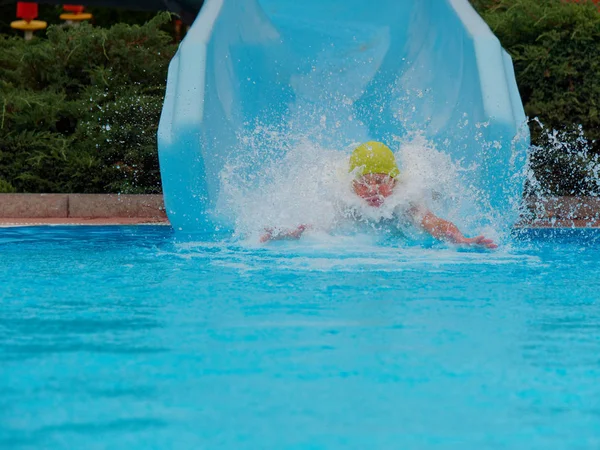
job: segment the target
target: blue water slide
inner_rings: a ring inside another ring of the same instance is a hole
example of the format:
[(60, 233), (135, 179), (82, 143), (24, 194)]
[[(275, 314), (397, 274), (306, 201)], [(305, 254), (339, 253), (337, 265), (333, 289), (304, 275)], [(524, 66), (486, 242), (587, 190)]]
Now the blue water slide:
[(170, 66), (165, 102), (159, 129), (159, 154), (167, 214), (176, 230), (199, 231), (210, 229), (219, 223), (219, 174), (227, 162), (247, 151), (242, 138), (258, 125), (291, 130), (299, 135), (310, 135), (328, 148), (346, 149), (350, 143), (376, 139), (392, 145), (395, 138), (418, 130), (458, 162), (473, 168), (470, 182), (485, 195), (496, 212), (515, 218), (513, 204), (522, 195), (522, 174), (529, 137), (511, 60), (491, 31), (466, 0), (302, 0), (207, 0)]

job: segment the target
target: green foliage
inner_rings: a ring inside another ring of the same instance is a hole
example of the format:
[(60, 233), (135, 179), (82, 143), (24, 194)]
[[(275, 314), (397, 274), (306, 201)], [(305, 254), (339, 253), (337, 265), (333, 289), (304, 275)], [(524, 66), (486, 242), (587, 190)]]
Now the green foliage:
[(142, 26), (118, 24), (109, 29), (96, 28), (88, 24), (73, 28), (50, 27), (46, 38), (26, 42), (20, 38), (0, 37), (0, 191), (15, 190), (19, 192), (148, 193), (161, 192), (156, 145), (156, 133), (162, 105), (168, 65), (176, 49), (169, 35), (160, 30), (170, 19), (170, 15), (164, 12)]
[(0, 179), (0, 193), (14, 193), (17, 191), (16, 190), (10, 183), (5, 180)]
[[(539, 180), (548, 192), (555, 194), (575, 194), (600, 195), (598, 183), (591, 179), (589, 173), (593, 165), (590, 161), (600, 154), (600, 58), (600, 15), (597, 5), (591, 1), (581, 0), (577, 2), (561, 0), (471, 0), (513, 58), (519, 88), (527, 116), (540, 119), (530, 123), (534, 150), (531, 156), (534, 169)], [(556, 141), (559, 135), (562, 140), (559, 146)]]

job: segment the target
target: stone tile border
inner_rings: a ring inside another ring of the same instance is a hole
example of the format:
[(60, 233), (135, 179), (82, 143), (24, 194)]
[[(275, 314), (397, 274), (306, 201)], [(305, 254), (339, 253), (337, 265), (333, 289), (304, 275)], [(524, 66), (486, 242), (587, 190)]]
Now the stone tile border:
[(167, 220), (162, 195), (131, 195), (101, 194), (0, 194), (0, 219), (78, 219), (118, 218), (122, 219), (131, 218), (153, 218)]
[(51, 217), (58, 218), (67, 218), (69, 213), (68, 206), (68, 195), (60, 194), (0, 194), (0, 218), (47, 218)]
[(558, 219), (581, 220), (587, 220), (596, 221), (600, 220), (600, 197), (580, 197), (565, 196), (561, 197), (554, 197), (542, 199), (538, 199), (534, 197), (530, 197), (525, 200), (526, 207), (534, 213), (535, 217), (539, 219)]
[(518, 227), (541, 228), (600, 228), (600, 197), (579, 197), (565, 196), (563, 197), (554, 197), (542, 199), (531, 197), (525, 199), (525, 205), (533, 215), (533, 219), (523, 219), (514, 226)]
[(166, 214), (162, 195), (105, 195), (83, 194), (69, 194), (68, 199), (69, 217), (80, 218), (123, 217), (123, 218), (136, 217), (159, 217), (166, 218)]
[(98, 218), (94, 219), (76, 218), (8, 218), (4, 219), (0, 218), (0, 228), (12, 227), (35, 226), (67, 226), (71, 225), (75, 226), (88, 225), (106, 226), (111, 225), (145, 225), (170, 226), (168, 219), (154, 218)]
[(538, 219), (531, 221), (521, 221), (514, 225), (517, 228), (600, 228), (600, 220), (584, 219), (577, 219), (573, 220), (569, 219)]

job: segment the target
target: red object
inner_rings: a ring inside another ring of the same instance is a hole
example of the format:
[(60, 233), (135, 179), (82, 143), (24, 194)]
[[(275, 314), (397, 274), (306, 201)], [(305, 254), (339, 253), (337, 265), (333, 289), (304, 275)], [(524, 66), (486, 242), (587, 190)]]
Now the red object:
[(181, 34), (183, 22), (181, 20), (177, 19), (174, 21), (175, 25), (175, 29), (176, 41), (179, 42), (181, 41)]
[(33, 2), (17, 2), (17, 15), (16, 13), (17, 18), (25, 20), (26, 22), (30, 22), (35, 19), (38, 15), (38, 4)]
[(65, 4), (64, 6), (63, 4), (63, 10), (75, 14), (80, 14), (84, 12), (85, 7), (82, 5)]

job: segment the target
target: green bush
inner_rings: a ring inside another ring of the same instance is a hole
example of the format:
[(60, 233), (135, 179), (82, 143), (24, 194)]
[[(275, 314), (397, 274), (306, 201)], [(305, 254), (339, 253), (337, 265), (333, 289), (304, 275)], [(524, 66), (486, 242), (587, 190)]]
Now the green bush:
[(582, 0), (578, 2), (561, 0), (472, 0), (475, 6), (513, 58), (517, 80), (527, 116), (540, 120), (529, 122), (534, 146), (531, 154), (532, 166), (545, 192), (555, 194), (600, 195), (600, 187), (597, 174), (597, 157), (600, 153), (600, 13), (597, 5), (590, 1)]
[(159, 28), (170, 21), (170, 15), (164, 12), (142, 26), (118, 24), (109, 29), (96, 28), (88, 24), (72, 28), (50, 27), (46, 38), (26, 42), (20, 38), (0, 37), (0, 191), (36, 192), (133, 193), (152, 193), (161, 191), (156, 145), (156, 132), (162, 106), (168, 65), (176, 49), (171, 37)]

